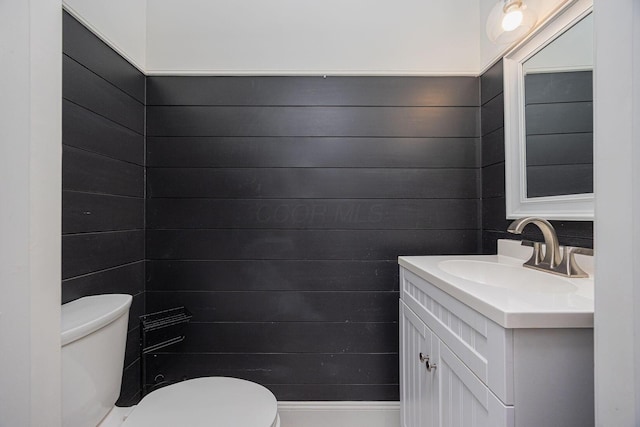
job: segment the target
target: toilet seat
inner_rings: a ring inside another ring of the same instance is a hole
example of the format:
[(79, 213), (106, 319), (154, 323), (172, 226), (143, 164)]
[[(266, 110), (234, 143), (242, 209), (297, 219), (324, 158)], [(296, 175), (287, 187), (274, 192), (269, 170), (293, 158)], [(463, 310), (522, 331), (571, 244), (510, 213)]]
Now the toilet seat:
[(122, 425), (122, 427), (173, 427), (178, 426), (201, 427), (277, 427), (279, 423), (276, 398), (268, 389), (255, 383), (235, 378), (221, 377), (204, 377), (181, 382), (157, 390), (145, 396), (133, 410)]

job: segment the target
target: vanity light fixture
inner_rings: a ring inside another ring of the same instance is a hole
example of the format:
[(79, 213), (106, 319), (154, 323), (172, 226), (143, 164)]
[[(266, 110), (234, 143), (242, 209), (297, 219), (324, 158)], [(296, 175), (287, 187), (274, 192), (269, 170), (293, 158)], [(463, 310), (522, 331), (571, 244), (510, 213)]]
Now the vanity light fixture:
[(494, 44), (506, 44), (516, 41), (525, 35), (532, 29), (536, 22), (537, 18), (534, 12), (525, 4), (523, 0), (499, 0), (492, 9), (487, 20), (486, 31), (489, 38)]

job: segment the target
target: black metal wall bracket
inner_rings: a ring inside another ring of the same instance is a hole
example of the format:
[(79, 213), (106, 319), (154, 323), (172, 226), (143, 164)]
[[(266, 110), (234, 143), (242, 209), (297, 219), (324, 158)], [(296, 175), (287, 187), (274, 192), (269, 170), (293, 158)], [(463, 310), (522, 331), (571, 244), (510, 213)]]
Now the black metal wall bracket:
[(184, 330), (186, 325), (192, 318), (192, 314), (184, 307), (179, 307), (140, 316), (140, 349), (141, 383), (142, 397), (146, 394), (147, 390), (146, 371), (146, 359), (148, 354), (183, 341), (185, 338)]

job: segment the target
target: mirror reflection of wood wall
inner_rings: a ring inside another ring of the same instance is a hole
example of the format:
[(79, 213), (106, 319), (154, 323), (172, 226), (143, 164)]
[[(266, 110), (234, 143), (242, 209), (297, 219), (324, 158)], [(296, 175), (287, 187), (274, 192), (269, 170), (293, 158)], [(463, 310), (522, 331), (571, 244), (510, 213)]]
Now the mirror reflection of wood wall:
[(538, 197), (593, 193), (593, 29), (592, 15), (588, 15), (524, 63), (525, 117), (527, 184), (527, 197)]
[(527, 197), (537, 197), (589, 193), (593, 192), (593, 110), (592, 71), (577, 71), (574, 72), (530, 74), (525, 77), (526, 163), (527, 167)]

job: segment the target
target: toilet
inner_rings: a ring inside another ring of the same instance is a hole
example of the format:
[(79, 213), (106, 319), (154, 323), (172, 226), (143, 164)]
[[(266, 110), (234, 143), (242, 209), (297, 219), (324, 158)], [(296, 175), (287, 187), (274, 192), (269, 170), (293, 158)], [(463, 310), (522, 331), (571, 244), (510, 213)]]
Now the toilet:
[(209, 377), (187, 380), (150, 392), (133, 408), (119, 408), (114, 405), (120, 392), (124, 360), (129, 311), (132, 300), (131, 295), (112, 294), (85, 297), (62, 305), (61, 343), (62, 347), (62, 405), (63, 427), (173, 427), (177, 426), (204, 427), (279, 427), (280, 423), (275, 396), (266, 388), (253, 382), (227, 377)]

